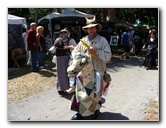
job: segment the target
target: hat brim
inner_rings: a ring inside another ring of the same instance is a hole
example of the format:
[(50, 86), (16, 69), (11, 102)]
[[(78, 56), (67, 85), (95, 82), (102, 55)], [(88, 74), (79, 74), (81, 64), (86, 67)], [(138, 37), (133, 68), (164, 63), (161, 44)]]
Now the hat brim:
[(60, 33), (65, 32), (69, 32), (66, 30), (61, 30)]
[(83, 31), (87, 31), (88, 28), (95, 27), (96, 26), (98, 31), (100, 31), (102, 29), (102, 25), (98, 23), (94, 24), (89, 24), (83, 27), (82, 28)]
[(60, 29), (60, 33), (65, 32), (70, 32), (65, 28), (61, 30)]

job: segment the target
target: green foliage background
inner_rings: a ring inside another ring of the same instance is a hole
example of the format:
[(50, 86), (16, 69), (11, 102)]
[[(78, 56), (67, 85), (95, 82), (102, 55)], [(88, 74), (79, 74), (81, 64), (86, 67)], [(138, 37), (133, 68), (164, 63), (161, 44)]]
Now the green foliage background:
[[(135, 23), (136, 19), (141, 19), (142, 22), (146, 24), (158, 26), (158, 14), (159, 9), (157, 8), (114, 8), (115, 10), (116, 20), (121, 20), (123, 19), (127, 21), (129, 18), (132, 23)], [(27, 22), (37, 21), (44, 16), (54, 11), (60, 12), (61, 10), (61, 8), (8, 8), (8, 13), (11, 14), (19, 16), (24, 17), (27, 19)], [(106, 17), (108, 16), (109, 12), (110, 9), (113, 9), (111, 8), (74, 8), (76, 9), (83, 12), (96, 15), (97, 18), (96, 18), (98, 22), (107, 22)]]

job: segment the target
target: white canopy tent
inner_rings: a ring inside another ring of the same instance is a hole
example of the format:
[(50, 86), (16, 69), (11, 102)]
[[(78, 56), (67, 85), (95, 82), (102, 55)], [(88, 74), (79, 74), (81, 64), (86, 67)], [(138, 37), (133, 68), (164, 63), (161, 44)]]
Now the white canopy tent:
[(22, 27), (24, 24), (26, 28), (27, 21), (26, 23), (26, 18), (13, 15), (9, 14), (8, 15), (8, 66), (11, 67), (12, 67), (14, 63), (11, 54), (13, 49), (21, 48), (25, 49), (25, 45), (22, 37)]
[(26, 24), (26, 18), (22, 17), (19, 17), (14, 15), (8, 14), (8, 24)]
[(23, 44), (22, 35), (22, 27), (24, 24), (25, 28), (27, 24), (26, 19), (27, 18), (17, 16), (15, 15), (8, 14), (8, 48), (21, 48), (19, 47), (24, 48), (25, 46), (24, 42)]
[(62, 8), (62, 13), (54, 12), (51, 13), (45, 16), (38, 20), (38, 22), (42, 22), (41, 21), (46, 19), (50, 20), (55, 18), (70, 17), (79, 17), (83, 18), (88, 17), (94, 17), (95, 15), (84, 13), (79, 11), (75, 9), (69, 8), (64, 8), (63, 10)]

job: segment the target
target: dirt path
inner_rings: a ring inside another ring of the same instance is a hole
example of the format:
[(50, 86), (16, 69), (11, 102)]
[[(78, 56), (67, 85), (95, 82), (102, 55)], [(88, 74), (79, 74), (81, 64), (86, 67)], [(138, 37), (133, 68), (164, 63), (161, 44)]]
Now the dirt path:
[[(153, 120), (158, 121), (158, 113), (159, 107), (158, 109), (159, 87), (159, 73), (157, 69), (153, 70), (146, 70), (140, 66), (143, 60), (134, 57), (128, 60), (120, 60), (116, 57), (114, 57), (112, 62), (108, 66), (108, 71), (112, 77), (112, 81), (107, 96), (102, 99), (103, 105), (102, 103), (101, 114), (97, 120), (127, 120), (134, 121)], [(54, 84), (56, 73), (49, 70), (48, 76), (42, 77), (43, 79), (37, 84), (29, 90), (38, 90), (37, 87), (41, 89), (38, 93), (37, 91), (33, 94), (29, 94), (29, 95), (16, 100), (8, 99), (11, 100), (8, 105), (8, 120), (21, 120), (25, 121), (29, 120), (42, 121), (40, 120), (49, 121), (59, 121), (57, 120), (63, 121), (70, 120), (71, 117), (75, 112), (69, 110), (68, 107), (71, 99), (71, 95), (67, 95), (61, 96), (58, 95), (56, 90)], [(11, 86), (12, 81), (19, 82), (19, 77), (16, 78), (11, 78), (8, 82), (8, 86)], [(41, 75), (46, 73), (46, 71), (37, 74), (41, 77)], [(42, 90), (43, 86), (46, 89)], [(53, 73), (53, 77), (50, 75)], [(25, 78), (29, 80), (29, 77)], [(20, 94), (24, 93), (25, 91), (21, 93)]]
[[(159, 88), (159, 77), (158, 70), (145, 70), (145, 68), (140, 66), (143, 60), (135, 58), (133, 58), (128, 60), (119, 62), (114, 64), (110, 65), (110, 70), (109, 70), (112, 76), (113, 81), (112, 81), (109, 92), (106, 99), (111, 101), (109, 102), (106, 101), (105, 106), (110, 106), (112, 112), (118, 112), (125, 116), (129, 118), (129, 120), (158, 120), (158, 108)], [(105, 112), (107, 109), (106, 107)]]

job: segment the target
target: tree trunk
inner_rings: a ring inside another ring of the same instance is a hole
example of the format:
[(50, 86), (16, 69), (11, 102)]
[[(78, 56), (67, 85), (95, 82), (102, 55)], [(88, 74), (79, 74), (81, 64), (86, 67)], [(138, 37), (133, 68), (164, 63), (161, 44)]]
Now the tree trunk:
[(36, 24), (38, 24), (38, 20), (39, 8), (34, 8), (35, 10), (35, 20)]

